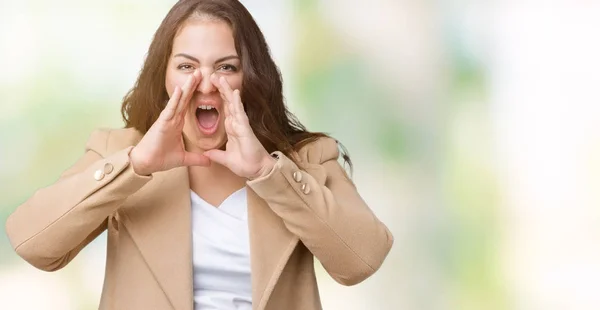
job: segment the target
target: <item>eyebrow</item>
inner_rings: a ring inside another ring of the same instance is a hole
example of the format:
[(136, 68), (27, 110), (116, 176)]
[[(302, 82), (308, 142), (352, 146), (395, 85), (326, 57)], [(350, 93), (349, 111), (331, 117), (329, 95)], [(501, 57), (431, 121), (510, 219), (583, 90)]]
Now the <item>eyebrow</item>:
[[(190, 55), (183, 53), (179, 53), (173, 56), (174, 57), (183, 57), (198, 63), (200, 63), (200, 61), (196, 58)], [(236, 55), (231, 55), (223, 57), (222, 57), (216, 60), (215, 63), (219, 63), (227, 60), (234, 59), (238, 59), (240, 58)]]

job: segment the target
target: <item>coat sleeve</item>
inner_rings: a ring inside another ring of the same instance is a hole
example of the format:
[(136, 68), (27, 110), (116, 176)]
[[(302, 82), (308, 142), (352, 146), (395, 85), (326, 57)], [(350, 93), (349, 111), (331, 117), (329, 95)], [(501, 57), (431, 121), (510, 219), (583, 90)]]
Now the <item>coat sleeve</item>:
[(129, 147), (106, 156), (110, 130), (96, 130), (91, 136), (86, 146), (85, 154), (52, 185), (38, 190), (9, 216), (6, 223), (6, 231), (12, 246), (18, 255), (37, 268), (48, 271), (58, 270), (70, 262), (79, 252), (84, 247), (106, 229), (108, 217), (121, 205), (123, 201), (149, 181), (151, 177), (137, 175), (129, 163), (129, 153), (133, 147)]
[[(272, 210), (282, 218), (287, 228), (296, 235), (321, 263), (334, 280), (345, 285), (353, 285), (361, 282), (370, 276), (381, 266), (393, 243), (393, 236), (385, 225), (377, 218), (358, 193), (356, 188), (338, 161), (339, 152), (336, 141), (330, 138), (318, 140), (308, 153), (308, 158), (318, 163), (308, 171), (300, 169), (295, 163), (280, 152), (275, 152), (279, 158), (273, 169), (266, 175), (248, 182), (249, 186), (268, 203)], [(323, 175), (325, 182), (319, 181), (319, 174)]]

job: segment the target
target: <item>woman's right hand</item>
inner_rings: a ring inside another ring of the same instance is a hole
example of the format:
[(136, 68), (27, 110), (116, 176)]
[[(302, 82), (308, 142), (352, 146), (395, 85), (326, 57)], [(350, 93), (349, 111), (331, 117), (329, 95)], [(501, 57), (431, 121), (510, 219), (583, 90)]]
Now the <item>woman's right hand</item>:
[(182, 166), (206, 166), (210, 165), (210, 160), (204, 155), (185, 151), (182, 133), (184, 125), (185, 116), (188, 110), (188, 105), (201, 78), (199, 70), (196, 70), (188, 79), (182, 88), (176, 86), (166, 106), (157, 119), (139, 143), (134, 147), (130, 153), (130, 160), (135, 172), (140, 175), (149, 175), (155, 172), (163, 171)]

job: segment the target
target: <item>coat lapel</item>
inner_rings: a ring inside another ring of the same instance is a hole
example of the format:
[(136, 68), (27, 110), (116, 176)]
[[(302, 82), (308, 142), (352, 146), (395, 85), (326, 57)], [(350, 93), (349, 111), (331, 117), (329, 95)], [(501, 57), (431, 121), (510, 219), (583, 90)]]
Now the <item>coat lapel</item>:
[(250, 187), (247, 188), (248, 202), (248, 216), (250, 236), (251, 267), (252, 273), (252, 297), (254, 310), (264, 309), (285, 265), (296, 246), (298, 242), (298, 238), (287, 230), (283, 222), (270, 208), (265, 201), (256, 194)]
[(123, 219), (125, 227), (130, 234), (162, 289), (176, 310), (193, 310), (193, 278), (192, 255), (191, 220), (191, 208), (188, 172), (187, 167), (182, 167), (154, 174), (153, 180), (128, 200), (132, 202), (127, 204), (122, 209)]
[[(193, 310), (193, 283), (191, 208), (188, 169), (184, 167), (155, 174), (152, 181), (131, 197), (121, 211), (125, 228), (129, 232), (159, 284), (176, 310)], [(247, 190), (250, 240), (253, 309), (264, 309), (281, 273), (298, 242), (298, 238), (287, 230), (282, 220), (270, 208), (249, 186)]]

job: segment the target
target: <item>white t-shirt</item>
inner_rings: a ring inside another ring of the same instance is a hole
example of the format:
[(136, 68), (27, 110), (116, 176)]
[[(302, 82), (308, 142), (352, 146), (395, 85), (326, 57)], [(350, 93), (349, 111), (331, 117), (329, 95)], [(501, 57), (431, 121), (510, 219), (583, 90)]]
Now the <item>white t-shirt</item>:
[(192, 191), (191, 192), (193, 247), (193, 260), (194, 310), (226, 310), (230, 309), (243, 310), (252, 310), (250, 252), (247, 213), (247, 192), (245, 187), (230, 195), (218, 208), (209, 204)]

